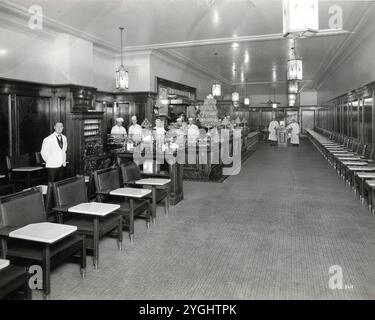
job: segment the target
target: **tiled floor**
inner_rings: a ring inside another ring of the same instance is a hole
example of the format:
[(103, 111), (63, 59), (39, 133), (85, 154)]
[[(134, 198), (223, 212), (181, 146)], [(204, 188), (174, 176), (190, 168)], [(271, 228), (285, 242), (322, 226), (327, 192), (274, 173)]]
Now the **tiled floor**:
[[(303, 141), (299, 148), (277, 149), (264, 144), (244, 163), (240, 174), (229, 178), (223, 184), (192, 182), (184, 182), (185, 199), (171, 210), (170, 218), (165, 217), (161, 207), (158, 211), (157, 223), (148, 233), (142, 220), (136, 222), (136, 237), (133, 246), (126, 240), (123, 252), (117, 252), (115, 239), (105, 239), (100, 243), (101, 257), (99, 270), (93, 270), (90, 256), (86, 279), (80, 279), (78, 265), (64, 264), (52, 273), (52, 298), (57, 299), (375, 299), (375, 219), (338, 177), (333, 170), (308, 141)], [(344, 289), (329, 289), (329, 268), (334, 265), (342, 267)], [(41, 299), (41, 292), (34, 292), (34, 299)]]

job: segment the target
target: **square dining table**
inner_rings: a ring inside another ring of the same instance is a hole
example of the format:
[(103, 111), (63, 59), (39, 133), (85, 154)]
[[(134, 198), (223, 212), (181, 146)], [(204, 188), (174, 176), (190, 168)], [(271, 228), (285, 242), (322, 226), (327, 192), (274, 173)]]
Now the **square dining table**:
[[(35, 242), (42, 243), (43, 245), (43, 260), (45, 264), (46, 269), (50, 270), (51, 245), (60, 240), (74, 233), (77, 229), (77, 227), (68, 225), (46, 222), (30, 224), (15, 230), (9, 233), (9, 237), (11, 238)], [(44, 291), (50, 293), (50, 272), (43, 272), (43, 277)]]
[[(130, 223), (130, 230), (129, 232), (130, 240), (133, 244), (134, 240), (134, 227), (133, 229), (134, 223), (134, 199), (140, 199), (151, 193), (151, 190), (125, 187), (126, 188), (120, 188), (113, 190), (109, 192), (110, 195), (123, 197), (129, 199), (129, 207), (130, 213), (129, 217)], [(147, 225), (149, 228), (149, 223)]]
[(158, 187), (163, 189), (166, 190), (167, 194), (167, 201), (166, 214), (168, 217), (169, 211), (169, 204), (170, 190), (169, 186), (171, 181), (171, 179), (163, 178), (146, 178), (135, 181), (135, 184), (145, 186), (150, 186), (152, 189), (152, 208), (153, 222), (155, 225), (156, 221), (156, 190)]
[(27, 175), (27, 187), (30, 187), (31, 185), (31, 174), (34, 172), (41, 171), (39, 170), (44, 170), (44, 167), (39, 166), (35, 167), (31, 167), (31, 166), (29, 167), (20, 167), (12, 169), (13, 172), (19, 172), (26, 173)]
[(68, 208), (68, 213), (74, 213), (88, 216), (92, 217), (93, 223), (93, 235), (94, 239), (93, 258), (94, 268), (97, 269), (99, 262), (99, 219), (108, 215), (119, 209), (121, 205), (114, 204), (95, 202), (88, 202), (86, 203), (82, 203), (72, 207)]

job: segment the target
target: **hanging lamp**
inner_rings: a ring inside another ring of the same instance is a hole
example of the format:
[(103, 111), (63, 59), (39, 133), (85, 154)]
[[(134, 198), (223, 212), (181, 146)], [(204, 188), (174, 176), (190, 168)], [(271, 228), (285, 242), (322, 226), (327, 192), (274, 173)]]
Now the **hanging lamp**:
[(249, 106), (250, 104), (250, 99), (247, 95), (247, 79), (245, 79), (246, 83), (245, 84), (245, 92), (244, 105)]
[(312, 36), (316, 34), (319, 30), (319, 19), (318, 0), (283, 0), (283, 36), (289, 38), (303, 38)]
[[(235, 85), (234, 92), (232, 92), (232, 102), (239, 102), (239, 94), (236, 90), (236, 86)], [(234, 81), (236, 81), (236, 71), (238, 70), (234, 69)]]
[[(213, 97), (217, 97), (221, 96), (221, 85), (216, 79), (212, 85), (212, 93)], [(217, 62), (217, 58), (218, 54), (217, 52), (214, 53), (215, 57), (215, 62), (217, 67), (219, 66)]]
[(290, 59), (288, 60), (287, 67), (287, 80), (302, 80), (303, 78), (303, 66), (302, 59), (298, 59), (296, 55), (295, 48), (295, 42), (293, 39), (292, 42), (290, 54)]
[(124, 28), (122, 27), (120, 27), (121, 41), (121, 64), (117, 70), (116, 71), (116, 89), (128, 89), (129, 85), (129, 79), (128, 72), (125, 68), (123, 64), (123, 32)]

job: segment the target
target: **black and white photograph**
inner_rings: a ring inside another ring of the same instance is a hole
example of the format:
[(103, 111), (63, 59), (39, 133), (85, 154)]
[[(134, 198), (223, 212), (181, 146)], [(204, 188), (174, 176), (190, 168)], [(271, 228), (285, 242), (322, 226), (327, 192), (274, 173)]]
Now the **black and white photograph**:
[(16, 300), (49, 301), (123, 301), (134, 319), (174, 319), (215, 317), (241, 320), (250, 309), (244, 302), (375, 300), (375, 1), (337, 0), (0, 0), (0, 304)]

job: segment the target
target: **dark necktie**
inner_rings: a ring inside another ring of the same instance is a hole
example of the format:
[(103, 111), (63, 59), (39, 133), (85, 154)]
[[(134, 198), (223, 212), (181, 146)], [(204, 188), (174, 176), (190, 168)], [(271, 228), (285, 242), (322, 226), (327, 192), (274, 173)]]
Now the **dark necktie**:
[(63, 147), (63, 143), (62, 136), (60, 135), (58, 135), (57, 138), (59, 146), (62, 150)]

